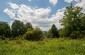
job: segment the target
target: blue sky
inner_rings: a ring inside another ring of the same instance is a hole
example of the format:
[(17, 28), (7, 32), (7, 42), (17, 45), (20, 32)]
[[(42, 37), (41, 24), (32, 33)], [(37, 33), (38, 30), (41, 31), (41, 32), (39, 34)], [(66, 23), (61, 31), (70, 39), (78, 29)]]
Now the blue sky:
[(57, 24), (55, 25), (59, 28), (60, 27), (59, 20), (62, 18), (65, 8), (66, 7), (70, 5), (70, 3), (77, 4), (76, 2), (79, 0), (0, 0), (0, 21), (4, 21), (10, 23), (8, 24), (12, 24), (15, 19), (16, 21), (16, 19), (21, 21), (24, 22), (30, 22), (34, 25), (32, 26), (38, 26), (42, 29), (45, 28), (47, 28), (43, 30), (45, 30), (53, 24)]
[(67, 6), (70, 4), (68, 3), (63, 0), (58, 0), (58, 3), (54, 6), (48, 2), (50, 1), (48, 0), (34, 0), (30, 1), (26, 0), (0, 0), (0, 6), (1, 4), (0, 9), (0, 15), (1, 13), (0, 17), (0, 21), (4, 21), (9, 22), (11, 19), (8, 15), (3, 12), (4, 9), (9, 8), (10, 8), (9, 4), (8, 3), (10, 2), (15, 3), (21, 5), (19, 4), (24, 4), (28, 6), (36, 7), (36, 6), (40, 8), (44, 8), (51, 7), (52, 11), (51, 14), (54, 14), (57, 10)]

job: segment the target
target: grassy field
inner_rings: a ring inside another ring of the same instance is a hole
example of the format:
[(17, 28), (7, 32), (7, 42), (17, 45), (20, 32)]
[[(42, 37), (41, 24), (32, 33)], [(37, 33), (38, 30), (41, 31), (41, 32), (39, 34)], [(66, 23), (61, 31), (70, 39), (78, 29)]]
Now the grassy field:
[(85, 55), (85, 40), (78, 40), (66, 39), (62, 38), (56, 39), (57, 38), (53, 39), (46, 39), (42, 41), (36, 41), (38, 42), (34, 41), (20, 40), (3, 40), (5, 41), (0, 40), (0, 55)]

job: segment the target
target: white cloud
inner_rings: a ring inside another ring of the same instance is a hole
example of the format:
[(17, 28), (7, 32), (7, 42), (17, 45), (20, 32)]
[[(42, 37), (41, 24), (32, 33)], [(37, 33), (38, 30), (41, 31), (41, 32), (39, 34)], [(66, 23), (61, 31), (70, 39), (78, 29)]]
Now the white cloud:
[[(12, 7), (11, 8), (13, 9), (9, 9), (7, 8), (3, 11), (10, 16), (10, 18), (14, 19), (19, 20), (25, 23), (27, 22), (31, 22), (34, 27), (37, 26), (38, 26), (43, 30), (47, 30), (52, 26), (50, 25), (55, 24), (59, 29), (61, 26), (59, 22), (59, 20), (61, 20), (63, 16), (63, 13), (65, 9), (63, 8), (64, 9), (60, 9), (55, 13), (57, 14), (55, 14), (50, 17), (49, 16), (51, 12), (51, 8), (33, 8), (29, 6), (23, 5), (25, 4), (19, 5), (15, 4), (19, 7), (16, 9)], [(11, 4), (10, 5), (11, 7)], [(49, 17), (49, 18), (48, 19), (48, 17)], [(12, 23), (12, 22), (11, 21), (11, 23)]]
[(14, 9), (18, 9), (19, 7), (17, 4), (9, 3), (11, 8)]
[(80, 0), (79, 0), (75, 0), (73, 1), (80, 2)]
[(73, 1), (80, 2), (84, 0), (82, 0), (75, 0)]
[(11, 27), (14, 21), (10, 21), (9, 23), (10, 27)]
[(14, 18), (15, 16), (15, 14), (11, 11), (13, 10), (9, 10), (8, 8), (3, 11), (6, 13), (11, 17), (9, 18)]
[(77, 0), (77, 2), (75, 6), (79, 6), (82, 7), (82, 11), (81, 12), (85, 14), (85, 0)]
[[(60, 21), (63, 17), (64, 15), (65, 8), (63, 8), (58, 10), (57, 10), (56, 14), (54, 14), (51, 18), (54, 23), (54, 25), (55, 23), (58, 29), (63, 27), (61, 26)], [(53, 23), (52, 22), (52, 24), (53, 24)]]
[(65, 2), (71, 3), (73, 0), (65, 0)]
[(58, 1), (59, 0), (49, 0), (49, 1), (52, 5), (56, 5)]
[(73, 1), (77, 2), (76, 3), (75, 7), (76, 6), (80, 6), (82, 9), (82, 11), (80, 12), (85, 13), (85, 0), (65, 0), (65, 2), (71, 3)]

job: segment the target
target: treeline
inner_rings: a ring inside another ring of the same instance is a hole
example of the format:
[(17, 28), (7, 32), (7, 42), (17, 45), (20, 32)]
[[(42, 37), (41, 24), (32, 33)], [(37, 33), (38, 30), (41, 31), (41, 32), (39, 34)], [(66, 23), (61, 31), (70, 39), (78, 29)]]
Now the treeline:
[[(32, 28), (34, 27), (30, 24), (32, 23), (29, 23), (29, 22), (25, 24), (22, 22), (18, 20), (15, 20), (10, 28), (9, 24), (6, 22), (4, 22), (0, 21), (0, 38), (2, 39), (9, 38), (13, 39), (18, 38), (16, 37), (23, 38), (29, 40), (40, 40), (44, 38), (46, 35), (47, 37), (47, 32), (43, 31), (41, 31), (39, 27)], [(49, 36), (48, 36), (50, 39), (50, 35), (52, 37), (59, 37), (57, 29), (55, 25), (53, 24), (49, 32)]]
[(4, 22), (0, 21), (0, 39), (4, 39), (8, 38), (12, 39), (21, 38), (29, 40), (42, 40), (44, 38), (52, 38), (67, 37), (76, 39), (79, 38), (83, 38), (85, 35), (85, 14), (80, 11), (83, 9), (77, 6), (73, 6), (72, 3), (70, 6), (66, 7), (66, 9), (64, 13), (63, 19), (60, 21), (61, 25), (63, 25), (63, 28), (62, 28), (58, 30), (55, 25), (54, 23), (49, 30), (50, 31), (43, 31), (39, 29), (41, 28), (37, 27), (33, 28), (32, 24), (28, 22), (29, 23), (24, 24), (24, 23), (18, 20), (15, 20), (10, 28), (9, 24), (6, 22)]

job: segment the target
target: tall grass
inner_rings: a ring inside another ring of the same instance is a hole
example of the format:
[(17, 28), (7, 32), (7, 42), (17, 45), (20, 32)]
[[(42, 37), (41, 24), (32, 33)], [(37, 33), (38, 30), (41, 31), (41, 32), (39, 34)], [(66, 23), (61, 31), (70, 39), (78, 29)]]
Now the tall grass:
[(36, 41), (38, 42), (34, 41), (20, 40), (2, 40), (4, 41), (0, 40), (0, 55), (84, 55), (85, 53), (85, 40), (77, 40), (73, 39), (75, 40), (70, 39), (60, 38), (58, 39), (54, 38), (52, 39), (46, 39), (42, 41)]

